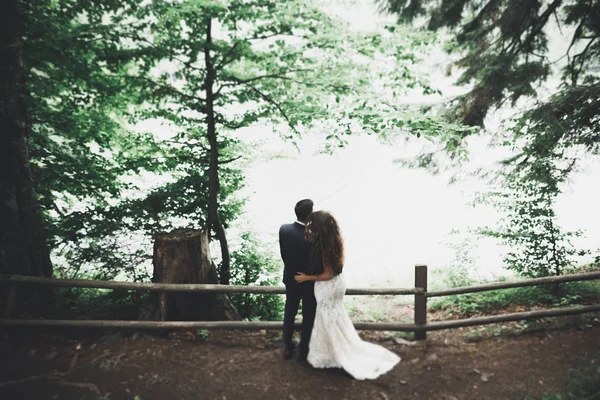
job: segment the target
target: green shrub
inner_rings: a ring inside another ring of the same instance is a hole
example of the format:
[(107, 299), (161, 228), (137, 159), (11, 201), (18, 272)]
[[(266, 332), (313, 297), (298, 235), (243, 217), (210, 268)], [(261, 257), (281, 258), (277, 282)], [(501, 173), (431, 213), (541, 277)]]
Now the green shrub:
[[(242, 244), (239, 249), (231, 253), (231, 285), (240, 285), (275, 286), (280, 280), (280, 262), (276, 257), (262, 249), (260, 243), (248, 233), (241, 234)], [(244, 294), (234, 294), (230, 296), (232, 302), (242, 317), (248, 319), (258, 319), (275, 320), (280, 319), (283, 312), (283, 301), (280, 295), (267, 294), (263, 295), (243, 293)]]
[(560, 186), (564, 181), (566, 174), (549, 159), (536, 159), (527, 163), (531, 169), (529, 173), (521, 169), (515, 169), (509, 172), (501, 172), (498, 176), (499, 180), (494, 190), (486, 194), (480, 194), (474, 203), (487, 203), (494, 206), (502, 216), (497, 228), (484, 227), (478, 230), (482, 235), (500, 240), (509, 249), (504, 256), (505, 269), (514, 271), (523, 277), (532, 278), (561, 275), (569, 268), (575, 265), (578, 257), (589, 255), (590, 251), (586, 249), (578, 249), (571, 243), (572, 239), (583, 235), (583, 231), (568, 231), (560, 226), (555, 209), (556, 197), (561, 193)]
[(571, 282), (558, 285), (545, 285), (513, 288), (460, 295), (454, 295), (432, 299), (429, 307), (431, 311), (443, 310), (452, 314), (470, 315), (482, 313), (489, 313), (512, 306), (523, 306), (528, 307), (546, 305), (558, 307), (581, 303), (589, 299), (600, 300), (600, 281), (591, 281), (587, 282)]
[[(146, 292), (138, 291), (78, 288), (58, 288), (54, 290), (55, 300), (55, 317), (83, 319), (126, 319), (137, 320), (149, 294)], [(276, 285), (279, 281), (279, 260), (274, 256), (261, 249), (261, 244), (248, 233), (243, 233), (242, 238), (242, 244), (239, 249), (231, 253), (231, 285), (248, 285), (271, 286)], [(230, 296), (232, 302), (242, 317), (248, 319), (276, 320), (281, 318), (283, 311), (283, 301), (281, 295), (234, 294)], [(76, 278), (83, 279), (98, 279), (97, 275), (87, 275), (79, 273)]]
[(119, 290), (80, 288), (59, 288), (54, 290), (55, 296), (55, 311), (56, 317), (65, 318), (88, 319), (113, 319), (136, 320), (140, 314), (140, 310), (145, 301), (148, 296), (147, 292)]

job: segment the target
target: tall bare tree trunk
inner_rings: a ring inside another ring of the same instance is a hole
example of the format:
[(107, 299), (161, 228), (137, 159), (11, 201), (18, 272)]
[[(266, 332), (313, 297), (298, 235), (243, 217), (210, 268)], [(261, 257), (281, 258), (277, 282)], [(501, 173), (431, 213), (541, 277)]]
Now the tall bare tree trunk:
[(29, 157), (28, 142), (29, 129), (25, 101), (26, 90), (24, 69), (21, 56), (21, 31), (24, 24), (24, 17), (20, 8), (23, 3), (17, 0), (1, 0), (0, 6), (0, 174), (0, 273), (52, 277), (52, 268), (42, 216), (34, 189)]
[(220, 191), (219, 172), (219, 162), (218, 145), (214, 114), (214, 98), (213, 87), (215, 80), (215, 70), (212, 58), (211, 59), (210, 48), (212, 41), (211, 25), (212, 20), (208, 19), (207, 25), (206, 46), (204, 52), (205, 57), (206, 77), (205, 83), (207, 114), (206, 116), (207, 126), (207, 136), (210, 148), (209, 179), (209, 190), (208, 213), (209, 225), (215, 232), (220, 243), (222, 260), (220, 271), (220, 283), (226, 285), (230, 285), (230, 254), (225, 230), (220, 218), (219, 210), (218, 197)]

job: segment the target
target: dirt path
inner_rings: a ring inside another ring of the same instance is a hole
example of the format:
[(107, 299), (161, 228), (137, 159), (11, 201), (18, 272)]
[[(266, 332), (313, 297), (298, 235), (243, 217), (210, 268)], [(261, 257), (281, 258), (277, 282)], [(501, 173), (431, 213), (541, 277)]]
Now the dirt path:
[(27, 399), (37, 400), (96, 399), (100, 398), (148, 400), (187, 399), (285, 399), (290, 400), (313, 399), (459, 399), (520, 399), (565, 391), (570, 372), (587, 364), (595, 357), (600, 357), (600, 323), (596, 321), (582, 328), (523, 334), (518, 336), (493, 338), (471, 343), (465, 341), (461, 330), (431, 333), (426, 346), (412, 346), (396, 343), (392, 334), (372, 333), (362, 335), (387, 347), (401, 356), (403, 360), (393, 371), (374, 381), (355, 381), (340, 370), (316, 370), (297, 360), (284, 361), (281, 357), (281, 345), (278, 332), (210, 332), (206, 338), (189, 333), (161, 337), (130, 335), (78, 340), (66, 339), (56, 334), (2, 339), (0, 350), (0, 381), (7, 382), (47, 374), (41, 377), (7, 385), (0, 383), (0, 400)]

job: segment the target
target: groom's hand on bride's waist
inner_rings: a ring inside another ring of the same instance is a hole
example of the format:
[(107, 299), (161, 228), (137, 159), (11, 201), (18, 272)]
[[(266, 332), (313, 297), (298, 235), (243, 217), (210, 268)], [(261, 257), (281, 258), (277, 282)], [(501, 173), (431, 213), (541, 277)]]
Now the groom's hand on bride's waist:
[(307, 274), (306, 274), (299, 272), (297, 272), (294, 278), (296, 282), (300, 283), (305, 282), (308, 280), (309, 280)]

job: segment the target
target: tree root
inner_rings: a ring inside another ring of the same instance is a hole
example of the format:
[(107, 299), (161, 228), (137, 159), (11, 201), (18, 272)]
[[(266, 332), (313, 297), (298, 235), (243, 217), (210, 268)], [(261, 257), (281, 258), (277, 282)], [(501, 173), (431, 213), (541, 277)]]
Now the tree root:
[(99, 388), (93, 383), (73, 382), (69, 382), (64, 380), (61, 376), (65, 376), (69, 374), (69, 372), (65, 373), (61, 373), (57, 371), (52, 371), (47, 373), (37, 375), (11, 381), (0, 382), (0, 387), (5, 387), (7, 386), (19, 384), (38, 379), (47, 379), (57, 381), (60, 385), (87, 389), (93, 393), (101, 395)]
[(60, 372), (55, 370), (45, 373), (11, 381), (0, 382), (0, 388), (3, 387), (20, 384), (39, 379), (48, 379), (56, 382), (62, 386), (66, 386), (89, 390), (91, 392), (98, 395), (103, 395), (95, 383), (79, 382), (72, 382), (66, 381), (62, 378), (69, 375), (76, 369), (82, 368), (84, 366), (76, 366), (80, 354), (76, 354), (71, 361), (69, 370), (65, 372)]
[(54, 376), (49, 379), (51, 379), (58, 382), (61, 386), (66, 386), (78, 388), (82, 389), (86, 389), (96, 394), (101, 395), (103, 395), (102, 394), (99, 389), (94, 383), (78, 382), (72, 382), (66, 381), (60, 377), (58, 376)]
[(28, 377), (11, 381), (0, 382), (0, 387), (4, 387), (12, 385), (19, 384), (34, 380), (39, 379), (49, 378), (50, 377), (56, 373), (56, 371), (52, 371), (50, 372), (38, 375)]

